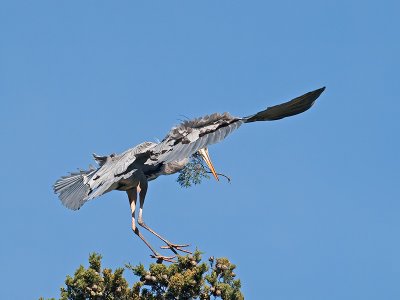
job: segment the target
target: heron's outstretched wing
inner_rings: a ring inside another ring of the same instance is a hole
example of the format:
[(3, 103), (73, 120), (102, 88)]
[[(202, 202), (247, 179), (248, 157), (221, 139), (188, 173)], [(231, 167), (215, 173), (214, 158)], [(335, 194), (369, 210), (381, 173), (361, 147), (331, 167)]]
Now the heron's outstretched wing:
[(232, 116), (228, 113), (211, 115), (184, 122), (178, 126), (171, 129), (171, 130), (161, 143), (156, 146), (151, 150), (152, 154), (147, 163), (169, 162), (183, 159), (190, 156), (201, 149), (222, 140), (233, 131), (238, 128), (244, 123), (259, 121), (276, 120), (301, 113), (309, 109), (325, 88), (323, 88), (307, 93), (288, 102), (267, 108), (267, 109), (251, 116), (242, 118)]
[[(119, 155), (113, 154), (106, 156), (100, 156), (94, 155), (95, 160), (99, 163), (100, 167), (97, 169), (91, 169), (87, 171), (81, 171), (72, 173), (57, 180), (53, 187), (55, 192), (59, 197), (63, 204), (67, 207), (74, 210), (78, 209), (87, 201), (103, 194), (117, 187), (120, 180), (128, 178), (133, 175), (136, 170), (134, 166), (143, 162), (150, 154), (146, 151), (155, 146), (155, 143), (146, 142), (130, 149)], [(144, 159), (140, 158), (144, 155)]]
[(89, 200), (99, 196), (118, 187), (118, 183), (120, 180), (129, 178), (137, 171), (138, 167), (135, 163), (141, 156), (146, 157), (143, 161), (147, 160), (147, 156), (151, 156), (147, 151), (157, 144), (150, 142), (144, 142), (135, 147), (128, 150), (119, 155), (112, 155), (104, 157), (95, 156), (96, 160), (101, 161), (101, 166), (87, 183), (89, 190), (88, 194), (85, 200)]

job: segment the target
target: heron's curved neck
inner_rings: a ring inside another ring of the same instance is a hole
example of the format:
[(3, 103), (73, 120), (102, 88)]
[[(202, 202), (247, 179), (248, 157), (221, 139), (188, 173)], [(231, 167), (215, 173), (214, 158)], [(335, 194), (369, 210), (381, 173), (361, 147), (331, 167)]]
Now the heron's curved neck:
[(168, 175), (173, 174), (180, 171), (186, 166), (189, 161), (189, 158), (185, 158), (185, 159), (164, 164), (162, 169), (163, 173), (163, 175)]

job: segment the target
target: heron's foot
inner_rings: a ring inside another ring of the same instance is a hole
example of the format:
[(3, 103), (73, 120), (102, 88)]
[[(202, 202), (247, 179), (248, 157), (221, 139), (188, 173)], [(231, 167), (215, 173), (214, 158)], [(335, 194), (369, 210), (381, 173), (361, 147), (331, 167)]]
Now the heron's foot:
[(175, 254), (179, 254), (177, 252), (177, 250), (185, 253), (191, 254), (193, 253), (185, 249), (183, 249), (181, 248), (189, 247), (189, 244), (184, 244), (180, 245), (178, 244), (167, 243), (167, 246), (161, 246), (161, 249), (169, 249), (175, 253)]
[(158, 254), (154, 254), (156, 255), (150, 255), (151, 257), (156, 259), (156, 262), (160, 264), (164, 261), (171, 262), (171, 263), (175, 263), (178, 261), (172, 260), (177, 256), (165, 256)]

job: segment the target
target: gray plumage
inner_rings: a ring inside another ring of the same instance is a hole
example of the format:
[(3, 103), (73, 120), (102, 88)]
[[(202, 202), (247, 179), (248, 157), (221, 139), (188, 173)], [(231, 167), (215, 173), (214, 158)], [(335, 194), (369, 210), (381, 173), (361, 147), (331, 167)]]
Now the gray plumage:
[(81, 171), (77, 172), (64, 176), (57, 180), (53, 187), (56, 194), (58, 194), (61, 201), (65, 206), (73, 210), (79, 209), (83, 205), (87, 198), (90, 188), (87, 183), (93, 176), (96, 170), (91, 170), (87, 171)]
[(76, 172), (60, 178), (54, 185), (54, 191), (59, 197), (62, 203), (67, 207), (74, 210), (78, 209), (87, 201), (113, 190), (120, 190), (127, 191), (136, 187), (141, 180), (151, 181), (161, 175), (173, 174), (183, 169), (188, 162), (190, 157), (199, 150), (221, 141), (231, 133), (245, 123), (275, 120), (301, 113), (309, 109), (325, 88), (321, 88), (303, 95), (285, 103), (270, 107), (256, 114), (246, 117), (235, 117), (227, 113), (219, 114), (217, 113), (185, 122), (171, 129), (167, 136), (159, 143), (145, 142), (118, 155), (114, 154), (104, 156), (92, 155), (99, 166), (97, 169)]

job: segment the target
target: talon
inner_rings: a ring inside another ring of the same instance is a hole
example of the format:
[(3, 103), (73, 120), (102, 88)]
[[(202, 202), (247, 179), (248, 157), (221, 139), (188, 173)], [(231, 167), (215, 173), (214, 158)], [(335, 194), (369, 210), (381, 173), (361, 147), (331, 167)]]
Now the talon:
[(190, 245), (188, 244), (179, 245), (177, 244), (167, 244), (166, 246), (162, 246), (159, 248), (164, 249), (169, 249), (175, 253), (176, 254), (178, 254), (176, 250), (186, 253), (191, 254), (193, 253), (185, 249), (181, 249), (184, 247), (188, 247)]
[(178, 261), (172, 260), (177, 256), (165, 256), (157, 254), (158, 255), (150, 255), (150, 257), (155, 258), (157, 263), (160, 264), (164, 261), (171, 262), (171, 263), (175, 263)]

